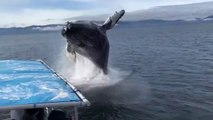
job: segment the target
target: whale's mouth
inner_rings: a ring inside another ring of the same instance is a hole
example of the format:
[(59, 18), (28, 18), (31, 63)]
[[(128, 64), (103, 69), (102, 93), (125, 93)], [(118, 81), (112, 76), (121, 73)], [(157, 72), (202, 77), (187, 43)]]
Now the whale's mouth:
[(65, 37), (65, 32), (66, 34), (67, 29), (68, 28), (64, 27), (61, 32), (62, 36)]
[(72, 27), (72, 23), (71, 22), (67, 22), (63, 28), (61, 32), (62, 36), (65, 37), (66, 37), (68, 31), (71, 31)]
[(65, 26), (62, 30), (61, 33), (63, 37), (67, 37), (67, 33), (69, 29)]

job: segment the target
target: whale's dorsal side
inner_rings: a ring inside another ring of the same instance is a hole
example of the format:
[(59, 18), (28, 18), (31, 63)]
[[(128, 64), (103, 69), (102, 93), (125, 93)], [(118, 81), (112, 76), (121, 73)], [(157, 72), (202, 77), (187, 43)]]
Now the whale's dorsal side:
[(126, 11), (122, 10), (118, 12), (116, 12), (111, 16), (107, 19), (101, 27), (103, 30), (107, 30), (112, 29), (115, 25), (125, 13), (125, 12)]

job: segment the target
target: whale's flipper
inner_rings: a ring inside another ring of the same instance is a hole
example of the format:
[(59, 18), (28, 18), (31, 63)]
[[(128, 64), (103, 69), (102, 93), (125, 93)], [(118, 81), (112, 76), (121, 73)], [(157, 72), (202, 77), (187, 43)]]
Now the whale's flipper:
[(74, 61), (75, 63), (77, 58), (76, 57), (76, 52), (74, 51), (70, 54), (74, 55)]
[(118, 12), (115, 12), (115, 14), (108, 18), (101, 27), (105, 30), (108, 30), (114, 27), (115, 25), (119, 20), (125, 13), (125, 10), (122, 10)]
[(69, 53), (71, 53), (74, 57), (74, 62), (76, 62), (76, 55), (75, 46), (74, 48), (73, 44), (67, 44), (67, 48), (66, 48)]

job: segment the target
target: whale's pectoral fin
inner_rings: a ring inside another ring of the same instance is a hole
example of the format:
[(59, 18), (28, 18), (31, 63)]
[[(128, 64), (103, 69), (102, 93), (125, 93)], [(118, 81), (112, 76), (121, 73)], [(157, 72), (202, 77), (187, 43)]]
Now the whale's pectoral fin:
[(73, 45), (71, 44), (67, 44), (67, 49), (68, 53), (71, 53), (74, 57), (74, 62), (76, 62), (76, 53)]
[(74, 51), (72, 51), (71, 54), (74, 55), (74, 62), (76, 62), (76, 52)]
[(126, 11), (122, 10), (118, 12), (115, 12), (115, 14), (108, 18), (101, 27), (106, 30), (108, 30), (114, 27), (115, 25), (119, 20), (125, 13), (125, 12)]

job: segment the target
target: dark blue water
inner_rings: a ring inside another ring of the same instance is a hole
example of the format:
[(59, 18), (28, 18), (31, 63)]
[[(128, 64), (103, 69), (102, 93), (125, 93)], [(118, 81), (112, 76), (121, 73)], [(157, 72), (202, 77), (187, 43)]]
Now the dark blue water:
[[(122, 81), (112, 86), (96, 88), (86, 90), (82, 87), (78, 87), (93, 105), (85, 109), (80, 110), (80, 115), (82, 120), (172, 120), (213, 120), (213, 23), (209, 22), (201, 23), (187, 23), (181, 22), (179, 23), (151, 23), (123, 24), (109, 32), (108, 34), (110, 42), (110, 66), (119, 70), (129, 72), (128, 76), (124, 77)], [(60, 31), (55, 32), (10, 35), (0, 35), (0, 59), (41, 59), (43, 60), (57, 71), (57, 60), (59, 60), (60, 54), (65, 45), (65, 41), (60, 35)]]

